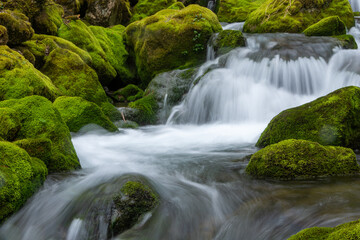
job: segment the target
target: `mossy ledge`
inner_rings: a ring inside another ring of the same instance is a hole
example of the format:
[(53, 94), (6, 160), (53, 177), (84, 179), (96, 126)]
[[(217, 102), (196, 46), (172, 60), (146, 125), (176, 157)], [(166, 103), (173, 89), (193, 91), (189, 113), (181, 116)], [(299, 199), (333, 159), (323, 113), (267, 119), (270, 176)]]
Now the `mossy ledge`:
[(323, 145), (330, 145), (348, 147), (355, 149), (360, 149), (360, 87), (351, 86), (339, 89), (323, 97), (321, 97), (309, 103), (293, 108), (284, 111), (273, 118), (261, 135), (255, 146), (262, 147), (279, 142), (286, 139), (303, 139), (318, 142)]
[(337, 16), (332, 16), (323, 19), (316, 23), (305, 29), (303, 33), (307, 36), (325, 36), (342, 35), (346, 34), (346, 27), (343, 21)]
[(263, 178), (284, 180), (295, 179), (307, 179), (316, 177), (333, 176), (338, 176), (355, 175), (360, 173), (360, 168), (357, 163), (355, 154), (352, 150), (348, 148), (329, 146), (323, 146), (318, 143), (304, 140), (289, 139), (266, 147), (253, 154), (246, 169), (247, 173), (257, 178)]

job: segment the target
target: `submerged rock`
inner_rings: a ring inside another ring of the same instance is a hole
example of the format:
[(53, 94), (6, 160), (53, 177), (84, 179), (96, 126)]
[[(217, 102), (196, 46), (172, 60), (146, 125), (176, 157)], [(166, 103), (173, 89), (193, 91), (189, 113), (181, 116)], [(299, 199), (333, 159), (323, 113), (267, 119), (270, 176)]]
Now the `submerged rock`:
[(155, 192), (146, 185), (141, 182), (129, 181), (121, 189), (121, 194), (115, 197), (114, 198), (115, 210), (113, 214), (112, 221), (109, 231), (112, 236), (115, 236), (130, 228), (137, 223), (144, 214), (154, 209), (159, 203), (159, 199)]
[(304, 140), (289, 139), (266, 147), (253, 154), (247, 167), (246, 172), (257, 178), (286, 179), (304, 179), (325, 176), (335, 176), (354, 175), (360, 173), (360, 168), (357, 163), (355, 154), (352, 150), (348, 148), (329, 146), (325, 147), (318, 143)]
[(332, 16), (323, 19), (316, 23), (305, 29), (303, 33), (307, 36), (325, 36), (342, 35), (346, 34), (346, 27), (343, 21), (337, 16)]
[(356, 220), (358, 221), (354, 221), (343, 224), (337, 226), (332, 228), (330, 227), (314, 227), (306, 229), (305, 229), (294, 235), (289, 238), (288, 240), (299, 240), (310, 239), (333, 240), (337, 240), (341, 239), (343, 240), (360, 239), (360, 220)]
[(186, 68), (200, 63), (205, 60), (207, 42), (213, 33), (221, 31), (221, 26), (216, 16), (211, 10), (195, 5), (191, 5), (181, 10), (166, 9), (159, 12), (154, 15), (133, 23), (126, 28), (126, 39), (130, 46), (134, 51), (137, 70), (144, 86), (147, 86), (149, 82), (156, 74), (178, 68)]
[(19, 209), (32, 194), (44, 181), (47, 175), (47, 170), (45, 164), (37, 158), (31, 158), (26, 151), (12, 143), (3, 141), (0, 141), (0, 223), (2, 222), (14, 212)]
[(254, 0), (256, 1), (248, 0), (221, 0), (219, 5), (219, 9), (217, 13), (220, 22), (225, 22), (229, 23), (238, 22), (244, 22), (249, 14), (258, 8), (265, 0)]
[(2, 25), (7, 28), (8, 40), (8, 44), (11, 45), (17, 45), (27, 40), (31, 39), (34, 33), (34, 31), (28, 18), (23, 14), (18, 12), (14, 12), (9, 10), (4, 10), (0, 11), (0, 25)]
[(30, 96), (21, 99), (17, 99), (2, 101), (0, 103), (0, 108), (10, 108), (16, 111), (18, 117), (21, 123), (21, 127), (16, 134), (15, 140), (19, 140), (33, 138), (46, 138), (51, 140), (52, 146), (51, 156), (47, 163), (47, 165), (49, 172), (72, 170), (80, 167), (80, 165), (74, 148), (71, 139), (69, 129), (63, 121), (58, 110), (54, 108), (51, 102), (45, 98), (40, 96)]
[(324, 18), (331, 16), (338, 16), (345, 24), (350, 29), (354, 24), (354, 19), (352, 10), (348, 0), (329, 0), (321, 1), (317, 0), (313, 1), (306, 1), (298, 0), (286, 2), (279, 0), (266, 0), (261, 6), (250, 14), (247, 18), (244, 27), (244, 32), (258, 33), (275, 32), (282, 32), (301, 33), (308, 27)]
[(83, 127), (90, 124), (94, 124), (98, 125), (111, 132), (118, 131), (117, 127), (113, 124), (97, 105), (91, 102), (87, 101), (80, 97), (59, 97), (53, 104), (56, 109), (60, 112), (62, 118), (69, 128), (70, 132), (77, 132)]
[(279, 142), (286, 139), (303, 139), (318, 142), (323, 145), (332, 145), (348, 147), (355, 149), (360, 149), (360, 88), (356, 87), (346, 87), (335, 91), (323, 97), (317, 99), (309, 103), (293, 108), (284, 111), (273, 118), (261, 135), (256, 145), (262, 147)]

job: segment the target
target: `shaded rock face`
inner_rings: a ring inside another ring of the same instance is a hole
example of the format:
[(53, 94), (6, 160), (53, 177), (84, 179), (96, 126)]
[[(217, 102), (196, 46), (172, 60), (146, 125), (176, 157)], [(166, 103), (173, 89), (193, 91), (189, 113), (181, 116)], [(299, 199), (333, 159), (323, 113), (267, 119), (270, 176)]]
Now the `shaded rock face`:
[(359, 174), (360, 168), (357, 163), (355, 154), (351, 149), (347, 148), (330, 146), (326, 147), (314, 142), (303, 140), (288, 139), (280, 142), (276, 144), (270, 145), (253, 154), (247, 167), (246, 172), (255, 177), (260, 178), (265, 178), (286, 180), (291, 179), (305, 179), (322, 176), (339, 176)]
[(0, 26), (0, 45), (6, 45), (8, 42), (8, 35), (6, 27), (5, 27), (1, 25)]
[(92, 0), (88, 5), (86, 12), (85, 18), (90, 24), (94, 25), (98, 25), (106, 27), (115, 25), (120, 24), (125, 24), (129, 21), (131, 17), (130, 4), (128, 0)]
[(8, 40), (8, 44), (11, 45), (16, 45), (20, 44), (25, 41), (31, 39), (34, 33), (34, 31), (28, 18), (23, 14), (16, 12), (15, 12), (8, 10), (2, 10), (4, 11), (0, 11), (0, 25), (2, 25), (7, 28)]

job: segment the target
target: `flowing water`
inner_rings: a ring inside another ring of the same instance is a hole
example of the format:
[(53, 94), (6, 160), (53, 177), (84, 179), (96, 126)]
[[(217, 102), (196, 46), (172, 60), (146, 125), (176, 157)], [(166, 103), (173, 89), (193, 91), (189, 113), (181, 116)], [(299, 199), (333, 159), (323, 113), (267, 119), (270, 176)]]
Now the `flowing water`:
[[(239, 239), (285, 239), (302, 229), (313, 226), (332, 226), (360, 218), (360, 180), (356, 178), (322, 179), (310, 181), (283, 182), (255, 180), (243, 173), (250, 155), (256, 151), (255, 142), (271, 118), (284, 109), (305, 103), (343, 86), (360, 84), (360, 58), (360, 50), (340, 50), (332, 38), (307, 38), (301, 35), (287, 34), (247, 35), (247, 47), (235, 49), (226, 55), (208, 61), (199, 69), (198, 76), (202, 76), (201, 81), (196, 82), (181, 104), (174, 108), (166, 125), (142, 127), (136, 130), (123, 130), (119, 133), (92, 132), (73, 136), (73, 142), (81, 162), (83, 169), (69, 174), (56, 174), (49, 176), (41, 190), (30, 199), (24, 207), (0, 228), (0, 239), (19, 240), (35, 240), (64, 239), (68, 240), (107, 239), (107, 227), (112, 197), (128, 179), (143, 179), (157, 191), (162, 201), (155, 210), (144, 217), (141, 222), (114, 239), (162, 239), (166, 240)], [(351, 29), (351, 34), (356, 35), (359, 29)]]

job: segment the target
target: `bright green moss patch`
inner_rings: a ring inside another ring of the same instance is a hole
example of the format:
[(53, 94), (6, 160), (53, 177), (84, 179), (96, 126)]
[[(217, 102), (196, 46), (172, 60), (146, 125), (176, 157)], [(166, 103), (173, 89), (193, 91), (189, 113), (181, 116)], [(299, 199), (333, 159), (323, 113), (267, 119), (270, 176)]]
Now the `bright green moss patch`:
[(159, 199), (155, 192), (150, 188), (146, 185), (140, 182), (128, 181), (121, 189), (121, 194), (115, 197), (114, 198), (115, 207), (118, 212), (121, 213), (112, 223), (110, 230), (113, 236), (115, 236), (126, 230), (130, 228), (137, 223), (144, 214), (154, 209), (159, 203)]
[(169, 9), (173, 9), (180, 10), (186, 7), (184, 5), (182, 2), (176, 2), (174, 3), (167, 8)]
[(32, 22), (34, 28), (37, 33), (52, 35), (56, 35), (59, 27), (60, 27), (63, 22), (62, 16), (64, 15), (64, 12), (63, 8), (59, 5), (51, 1), (46, 1), (40, 9), (40, 10), (33, 19)]
[(133, 15), (130, 21), (131, 22), (137, 21), (149, 16), (153, 15), (161, 10), (165, 9), (176, 3), (176, 0), (139, 0), (132, 10)]
[(24, 150), (12, 143), (3, 141), (0, 141), (0, 214), (0, 223), (2, 222), (14, 212), (19, 209), (22, 205), (31, 195), (44, 181), (47, 175), (47, 170), (45, 164), (40, 161), (31, 158)]
[(221, 0), (220, 3), (219, 9), (217, 13), (220, 22), (226, 22), (230, 23), (235, 22), (241, 22), (245, 21), (248, 15), (259, 7), (265, 0)]
[(358, 221), (354, 221), (347, 223), (339, 225), (333, 228), (325, 227), (316, 227), (305, 229), (287, 239), (289, 240), (340, 240), (338, 239), (345, 240), (351, 240), (360, 239), (360, 220), (356, 220)]
[(62, 91), (63, 95), (70, 96), (78, 96), (95, 103), (100, 106), (102, 103), (107, 102), (107, 97), (99, 81), (96, 72), (91, 68), (76, 54), (66, 49), (59, 48), (54, 50), (45, 58), (46, 62), (41, 71), (51, 79), (55, 86), (56, 86)]
[(134, 51), (137, 70), (142, 82), (143, 86), (147, 86), (149, 82), (156, 74), (178, 68), (186, 68), (200, 63), (205, 60), (207, 42), (213, 33), (221, 31), (221, 26), (215, 14), (209, 9), (195, 5), (191, 5), (181, 10), (166, 9), (159, 12), (154, 15), (133, 23), (125, 29), (127, 41)]
[(112, 96), (116, 101), (123, 102), (132, 102), (139, 99), (143, 97), (144, 93), (144, 91), (135, 85), (134, 84), (130, 84), (125, 87), (118, 90), (113, 93), (112, 92)]
[(52, 143), (50, 139), (46, 138), (28, 138), (26, 139), (18, 140), (12, 143), (14, 143), (15, 144), (26, 151), (31, 157), (39, 159), (47, 165), (48, 165), (51, 160), (52, 152)]
[(17, 134), (16, 139), (17, 140), (32, 138), (47, 138), (51, 140), (52, 144), (52, 154), (47, 165), (49, 172), (63, 171), (75, 169), (80, 167), (78, 159), (71, 140), (69, 129), (63, 121), (58, 110), (54, 108), (51, 102), (45, 98), (40, 96), (32, 96), (19, 99), (0, 101), (0, 108), (8, 107), (15, 110), (20, 120), (22, 126)]
[(322, 176), (339, 176), (359, 174), (360, 168), (356, 161), (356, 157), (354, 152), (348, 148), (329, 146), (325, 147), (318, 143), (304, 140), (289, 139), (266, 147), (253, 154), (247, 167), (246, 172), (257, 178), (263, 178), (280, 179), (284, 180), (289, 179), (304, 179)]
[(332, 36), (338, 40), (342, 48), (347, 49), (358, 49), (358, 46), (353, 36), (351, 35), (340, 35), (336, 36)]
[(266, 0), (261, 6), (250, 14), (246, 20), (244, 27), (244, 32), (258, 33), (275, 32), (284, 32), (299, 33), (303, 31), (308, 27), (329, 16), (338, 16), (345, 24), (349, 29), (354, 25), (354, 21), (352, 9), (348, 0), (318, 0), (310, 1), (294, 0), (285, 2), (280, 0)]
[(135, 114), (131, 120), (137, 122), (137, 123), (142, 125), (151, 124), (155, 124), (157, 121), (157, 116), (158, 104), (153, 95), (154, 94), (150, 94), (136, 101), (129, 104), (129, 107), (138, 110), (137, 114)]
[(229, 30), (224, 30), (219, 33), (214, 42), (214, 51), (215, 49), (217, 55), (221, 55), (229, 52), (233, 49), (237, 47), (244, 47), (245, 45), (245, 39), (243, 36), (241, 31)]
[(311, 102), (282, 112), (272, 119), (268, 126), (261, 135), (256, 145), (262, 147), (279, 142), (286, 139), (303, 139), (318, 142), (323, 145), (332, 145), (348, 147), (355, 149), (360, 149), (360, 88), (356, 87), (346, 87), (335, 91), (323, 97), (317, 99)]
[(316, 23), (305, 29), (303, 33), (307, 36), (326, 36), (341, 35), (346, 34), (346, 27), (345, 25), (338, 16), (332, 16), (323, 19)]
[(14, 140), (17, 134), (21, 127), (21, 124), (20, 119), (17, 115), (16, 111), (10, 108), (0, 108), (0, 137), (5, 140), (10, 141)]
[(22, 55), (17, 52), (12, 50), (6, 46), (0, 46), (0, 101), (8, 99), (21, 98), (32, 95), (40, 95), (45, 97), (52, 101), (58, 96), (62, 94), (53, 84), (50, 79), (39, 71), (35, 69), (33, 65), (25, 59)]
[(28, 18), (23, 14), (16, 12), (15, 12), (8, 10), (2, 10), (4, 11), (0, 11), (0, 25), (4, 25), (7, 29), (8, 38), (8, 44), (13, 45), (17, 45), (27, 40), (31, 39), (34, 33), (34, 31)]
[(80, 97), (59, 97), (53, 104), (56, 109), (60, 112), (62, 118), (69, 128), (71, 132), (77, 132), (83, 127), (89, 124), (95, 124), (100, 126), (109, 131), (113, 132), (118, 131), (117, 127), (106, 117), (100, 108), (95, 104), (91, 102), (85, 100)]

